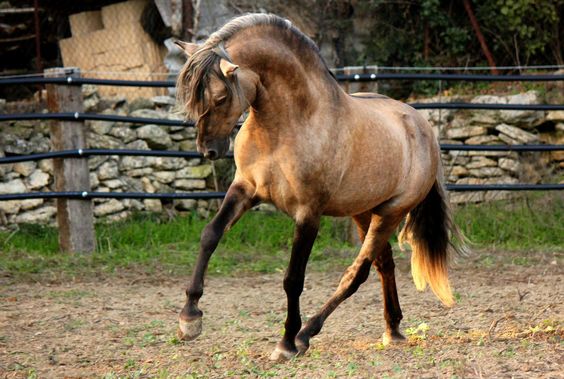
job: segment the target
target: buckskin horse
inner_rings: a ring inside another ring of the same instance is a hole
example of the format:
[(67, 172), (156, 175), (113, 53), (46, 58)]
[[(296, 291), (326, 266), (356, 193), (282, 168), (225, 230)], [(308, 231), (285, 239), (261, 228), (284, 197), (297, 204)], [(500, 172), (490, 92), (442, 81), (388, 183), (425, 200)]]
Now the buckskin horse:
[[(349, 95), (342, 90), (322, 58), (315, 43), (285, 19), (269, 14), (250, 14), (233, 19), (216, 32), (202, 45), (176, 42), (189, 56), (177, 79), (177, 100), (187, 118), (196, 120), (198, 151), (211, 160), (223, 157), (229, 149), (230, 135), (244, 111), (250, 111), (234, 142), (235, 177), (218, 212), (201, 234), (201, 245), (191, 280), (186, 291), (187, 301), (179, 316), (179, 338), (186, 340), (194, 339), (202, 332), (202, 312), (197, 305), (204, 289), (204, 277), (209, 260), (223, 234), (232, 227), (244, 213), (259, 202), (270, 202), (296, 222), (290, 261), (282, 283), (287, 297), (287, 315), (283, 337), (271, 355), (274, 360), (288, 359), (307, 350), (312, 337), (319, 333), (326, 318), (367, 279), (371, 266), (375, 267), (381, 279), (386, 327), (383, 337), (383, 344), (404, 340), (399, 328), (402, 316), (396, 288), (391, 245), (388, 241), (401, 222), (406, 219), (398, 240), (410, 243), (412, 275), (417, 289), (422, 290), (428, 285), (446, 306), (454, 304), (447, 271), (450, 241), (456, 229), (452, 223), (440, 178), (440, 150), (429, 123), (410, 106), (378, 94), (364, 93)], [(353, 217), (363, 244), (357, 257), (343, 275), (337, 289), (320, 310), (302, 326), (299, 299), (303, 289), (306, 266), (323, 215)]]

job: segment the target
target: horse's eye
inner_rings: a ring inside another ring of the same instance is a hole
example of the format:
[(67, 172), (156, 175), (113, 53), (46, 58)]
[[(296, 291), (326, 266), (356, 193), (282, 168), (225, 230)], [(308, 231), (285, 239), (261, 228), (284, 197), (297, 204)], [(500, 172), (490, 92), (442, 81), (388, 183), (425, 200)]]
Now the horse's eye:
[(226, 96), (222, 96), (215, 99), (215, 104), (216, 106), (225, 103), (225, 102), (227, 98)]

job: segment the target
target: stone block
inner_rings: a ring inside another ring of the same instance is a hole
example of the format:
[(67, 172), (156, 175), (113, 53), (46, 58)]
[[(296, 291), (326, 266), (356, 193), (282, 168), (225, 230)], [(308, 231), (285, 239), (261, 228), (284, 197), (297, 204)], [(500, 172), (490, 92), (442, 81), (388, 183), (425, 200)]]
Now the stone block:
[(172, 141), (168, 133), (159, 126), (154, 124), (151, 124), (140, 127), (137, 131), (138, 138), (143, 139), (151, 149), (165, 149), (171, 145)]
[(121, 179), (113, 179), (109, 180), (106, 180), (102, 182), (103, 185), (113, 190), (120, 188), (122, 188), (126, 185), (125, 184)]
[(33, 210), (22, 213), (16, 216), (15, 221), (17, 223), (45, 223), (51, 221), (53, 217), (56, 213), (56, 208), (53, 206), (47, 206), (39, 208)]
[(464, 141), (465, 144), (478, 145), (485, 145), (498, 144), (502, 141), (496, 136), (492, 135), (482, 135), (478, 136), (472, 137)]
[(174, 187), (180, 189), (184, 190), (201, 189), (206, 189), (206, 181), (202, 179), (180, 179), (175, 181), (174, 182)]
[(560, 122), (564, 122), (564, 110), (556, 110), (554, 111), (547, 111), (546, 114), (546, 121)]
[(470, 169), (469, 171), (470, 175), (476, 177), (481, 178), (492, 177), (501, 176), (505, 173), (501, 168), (497, 167), (481, 167), (483, 168), (474, 169)]
[(191, 166), (185, 167), (176, 172), (176, 177), (180, 179), (191, 178), (203, 179), (206, 178), (212, 174), (212, 165), (199, 165), (197, 166)]
[(146, 210), (152, 212), (162, 212), (162, 204), (160, 200), (158, 199), (146, 199), (142, 201), (144, 205)]
[(538, 142), (538, 136), (529, 132), (527, 132), (517, 127), (505, 124), (499, 124), (494, 128), (498, 131), (521, 143), (525, 144), (529, 144), (533, 143)]
[(112, 161), (107, 161), (100, 165), (98, 169), (98, 176), (99, 180), (103, 180), (114, 179), (118, 177), (119, 173), (118, 166), (116, 161), (110, 160)]
[(453, 128), (447, 130), (446, 134), (448, 138), (457, 139), (463, 139), (475, 136), (484, 135), (487, 133), (487, 128), (480, 126), (468, 126), (470, 127)]
[(12, 169), (23, 176), (26, 177), (33, 173), (37, 167), (37, 163), (32, 161), (27, 161), (29, 162), (19, 162), (14, 164)]
[(42, 171), (38, 169), (33, 172), (28, 178), (27, 182), (30, 189), (38, 189), (47, 186), (49, 182), (50, 176)]
[(19, 193), (23, 193), (27, 191), (27, 189), (24, 183), (21, 179), (16, 179), (5, 183), (0, 183), (0, 194)]
[(520, 163), (517, 161), (512, 159), (506, 158), (500, 158), (498, 164), (500, 168), (516, 173), (519, 172), (520, 168)]
[(474, 203), (483, 202), (485, 199), (485, 195), (483, 191), (472, 191), (470, 192), (450, 192), (449, 197), (450, 202), (455, 204), (468, 203)]
[(179, 210), (190, 210), (194, 209), (197, 205), (197, 203), (195, 199), (182, 199), (180, 200), (175, 200), (175, 208)]
[(173, 182), (176, 178), (176, 173), (173, 171), (156, 171), (151, 175), (158, 181), (162, 183), (166, 183), (167, 184)]
[(136, 140), (137, 136), (136, 132), (131, 129), (130, 127), (122, 125), (115, 125), (108, 133), (108, 134), (119, 139), (121, 141), (125, 143), (129, 143), (135, 140)]
[(465, 166), (469, 169), (476, 169), (484, 167), (492, 167), (497, 166), (497, 162), (496, 161), (483, 156), (475, 156), (477, 157), (472, 157), (471, 161)]
[(116, 199), (110, 199), (110, 200), (94, 207), (94, 213), (96, 217), (104, 216), (122, 211), (125, 207), (123, 203), (120, 201)]

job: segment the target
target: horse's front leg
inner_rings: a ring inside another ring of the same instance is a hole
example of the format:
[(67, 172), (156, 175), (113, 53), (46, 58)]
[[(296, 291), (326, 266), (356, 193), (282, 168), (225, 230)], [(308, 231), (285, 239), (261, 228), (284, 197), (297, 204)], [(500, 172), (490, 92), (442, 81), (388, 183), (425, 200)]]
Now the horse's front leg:
[(222, 236), (247, 210), (253, 206), (256, 202), (252, 197), (254, 192), (249, 186), (234, 182), (230, 187), (222, 204), (219, 211), (209, 224), (204, 228), (201, 234), (200, 248), (191, 279), (186, 291), (187, 301), (179, 316), (179, 326), (178, 335), (180, 339), (189, 340), (196, 338), (201, 332), (202, 328), (202, 312), (198, 307), (199, 300), (203, 294), (204, 280), (204, 276), (211, 256), (215, 250)]
[(277, 345), (270, 358), (275, 361), (290, 359), (299, 353), (295, 344), (295, 338), (301, 327), (301, 321), (299, 301), (300, 296), (303, 290), (305, 272), (309, 256), (318, 232), (320, 219), (317, 215), (304, 221), (298, 221), (296, 224), (290, 262), (284, 278), (284, 287), (287, 297), (287, 316), (285, 324), (285, 330), (283, 338)]

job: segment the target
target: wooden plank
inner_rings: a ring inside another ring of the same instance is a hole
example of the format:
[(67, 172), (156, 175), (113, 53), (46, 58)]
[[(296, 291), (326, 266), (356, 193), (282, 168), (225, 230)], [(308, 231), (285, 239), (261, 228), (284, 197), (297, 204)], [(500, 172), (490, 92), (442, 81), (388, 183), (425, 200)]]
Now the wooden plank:
[[(92, 205), (91, 200), (57, 199), (57, 219), (59, 230), (59, 241), (61, 250), (65, 252), (80, 253), (92, 253), (95, 249), (96, 243)], [(69, 159), (54, 159), (55, 191), (90, 191), (88, 162), (86, 158), (71, 158)], [(86, 129), (84, 121), (53, 121), (50, 126), (52, 150), (65, 150), (86, 148)], [(47, 96), (48, 108), (50, 112), (83, 112), (83, 102), (81, 86), (52, 85), (47, 85)], [(44, 77), (63, 77), (67, 76), (80, 77), (79, 69), (52, 68), (44, 71)]]

